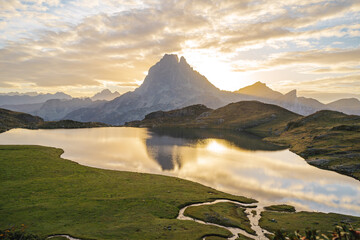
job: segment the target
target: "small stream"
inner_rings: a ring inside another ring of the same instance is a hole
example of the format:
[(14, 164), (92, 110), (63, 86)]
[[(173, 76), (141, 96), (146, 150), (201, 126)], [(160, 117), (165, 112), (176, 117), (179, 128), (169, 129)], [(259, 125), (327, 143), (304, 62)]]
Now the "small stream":
[[(185, 207), (180, 210), (177, 219), (182, 220), (191, 220), (203, 224), (215, 226), (220, 227), (226, 229), (234, 235), (227, 239), (234, 240), (238, 238), (238, 234), (241, 234), (245, 236), (253, 239), (262, 240), (268, 240), (264, 233), (273, 234), (263, 229), (259, 225), (259, 221), (261, 217), (260, 215), (264, 208), (258, 204), (247, 204), (235, 201), (223, 199), (219, 199), (212, 202), (198, 203), (189, 205)], [(251, 227), (256, 233), (256, 235), (249, 234), (249, 233), (242, 229), (234, 227), (228, 227), (212, 223), (205, 222), (201, 220), (196, 219), (184, 215), (185, 210), (189, 207), (202, 206), (207, 205), (211, 205), (215, 204), (225, 202), (233, 203), (242, 207), (247, 208), (245, 211), (250, 222)], [(256, 215), (252, 214), (252, 211), (256, 211)]]
[(68, 235), (62, 234), (58, 234), (60, 235), (54, 235), (47, 237), (47, 239), (51, 239), (56, 237), (60, 237), (67, 238), (69, 240), (83, 240), (81, 239), (75, 238)]
[[(194, 221), (198, 223), (208, 225), (215, 226), (226, 229), (234, 235), (227, 239), (230, 240), (234, 240), (238, 238), (238, 233), (252, 239), (261, 240), (269, 240), (264, 234), (273, 234), (262, 228), (259, 225), (259, 221), (261, 217), (261, 213), (265, 209), (257, 203), (248, 204), (226, 199), (219, 199), (211, 202), (197, 203), (186, 206), (180, 210), (177, 219), (180, 220), (189, 220)], [(225, 202), (232, 203), (247, 209), (245, 211), (250, 222), (251, 228), (255, 231), (256, 235), (251, 234), (242, 229), (234, 227), (228, 227), (217, 224), (207, 222), (197, 219), (183, 215), (185, 211), (188, 207), (192, 207), (208, 205), (213, 205), (218, 203), (222, 203)], [(49, 239), (56, 237), (62, 237), (66, 238), (70, 240), (80, 240), (82, 239), (75, 238), (68, 235), (62, 234), (57, 235), (53, 235), (46, 238)], [(253, 214), (252, 211), (256, 211), (256, 214)]]

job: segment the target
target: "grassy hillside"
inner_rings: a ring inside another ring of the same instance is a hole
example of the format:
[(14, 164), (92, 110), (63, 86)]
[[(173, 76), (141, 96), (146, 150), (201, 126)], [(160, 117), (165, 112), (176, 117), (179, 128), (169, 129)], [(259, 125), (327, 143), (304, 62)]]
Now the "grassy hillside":
[(333, 170), (353, 177), (360, 180), (360, 116), (347, 115), (339, 112), (323, 110), (311, 115), (289, 123), (286, 130), (279, 136), (268, 138), (266, 139), (272, 142), (285, 145), (289, 145), (291, 150), (305, 158), (309, 164), (325, 169)]
[(176, 178), (156, 175), (114, 171), (98, 169), (83, 166), (60, 158), (63, 150), (37, 146), (0, 146), (1, 156), (0, 180), (1, 184), (0, 191), (0, 229), (4, 230), (13, 226), (20, 227), (24, 223), (27, 232), (41, 236), (47, 236), (53, 234), (68, 234), (83, 239), (200, 239), (206, 235), (217, 235), (225, 237), (231, 235), (228, 231), (217, 227), (204, 225), (189, 221), (176, 220), (180, 207), (190, 203), (210, 201), (216, 198), (226, 198), (249, 203), (255, 201), (244, 197), (239, 197), (223, 193), (196, 183)]
[(0, 108), (0, 133), (7, 131), (13, 128), (17, 128), (40, 129), (44, 129), (67, 128), (82, 128), (99, 127), (103, 127), (108, 126), (107, 124), (92, 122), (78, 122), (70, 120), (53, 121), (45, 122), (42, 118), (28, 114), (24, 113), (16, 112)]
[[(240, 131), (249, 131), (261, 136), (269, 136), (275, 134), (279, 134), (285, 127), (289, 121), (293, 121), (300, 118), (300, 116), (287, 110), (275, 105), (267, 104), (255, 101), (240, 101), (242, 102), (232, 103), (220, 108), (213, 110), (201, 105), (195, 105), (185, 108), (162, 113), (157, 112), (147, 115), (144, 120), (127, 123), (126, 126), (145, 127), (157, 128), (158, 127), (174, 127), (201, 128), (230, 129)], [(182, 114), (185, 112), (191, 112), (191, 114)]]
[(134, 121), (125, 123), (125, 126), (135, 127), (159, 128), (157, 127), (166, 128), (179, 127), (186, 128), (197, 127), (196, 123), (196, 119), (204, 114), (207, 114), (213, 110), (201, 104), (196, 104), (198, 105), (193, 105), (179, 109), (168, 111), (157, 111), (146, 115), (142, 121)]
[(17, 112), (9, 111), (11, 110), (1, 109), (0, 107), (0, 132), (3, 132), (9, 130), (13, 128), (36, 128), (39, 124), (43, 123), (43, 119), (39, 117), (33, 116), (29, 114)]

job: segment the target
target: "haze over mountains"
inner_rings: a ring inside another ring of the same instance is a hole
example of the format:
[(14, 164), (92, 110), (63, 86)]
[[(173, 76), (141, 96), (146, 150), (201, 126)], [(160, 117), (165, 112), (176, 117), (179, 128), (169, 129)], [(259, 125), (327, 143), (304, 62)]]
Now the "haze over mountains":
[(179, 59), (177, 55), (167, 54), (151, 68), (142, 85), (133, 91), (121, 95), (117, 92), (112, 93), (108, 90), (103, 91), (90, 98), (84, 99), (71, 99), (67, 98), (45, 101), (47, 102), (32, 104), (17, 104), (12, 102), (4, 104), (4, 101), (0, 101), (0, 106), (7, 109), (24, 112), (39, 116), (47, 120), (71, 119), (71, 120), (88, 122), (89, 121), (103, 122), (109, 124), (120, 125), (133, 120), (142, 120), (146, 114), (159, 110), (166, 111), (196, 104), (202, 104), (212, 108), (218, 108), (226, 105), (232, 102), (254, 100), (277, 105), (299, 114), (304, 115), (308, 115), (324, 109), (340, 111), (349, 114), (356, 114), (360, 115), (360, 101), (357, 99), (342, 99), (328, 104), (324, 104), (312, 98), (298, 97), (296, 90), (291, 91), (285, 94), (272, 90), (263, 83), (259, 82), (233, 92), (223, 91), (217, 88), (213, 85), (202, 75), (193, 69), (187, 62), (183, 56)]
[[(22, 112), (42, 117), (45, 121), (55, 121), (60, 120), (65, 118), (65, 116), (71, 112), (81, 108), (87, 108), (96, 107), (106, 101), (111, 100), (115, 98), (120, 95), (118, 92), (112, 92), (106, 89), (89, 98), (73, 98), (69, 95), (63, 93), (49, 94), (38, 94), (26, 95), (28, 94), (6, 95), (0, 96), (0, 107), (6, 109), (14, 111)], [(10, 104), (15, 102), (18, 104)], [(10, 101), (6, 100), (10, 99)]]
[(54, 94), (46, 93), (48, 94), (39, 94), (35, 92), (21, 94), (21, 93), (12, 92), (14, 93), (2, 94), (0, 94), (0, 106), (3, 105), (8, 105), (29, 104), (41, 103), (45, 102), (51, 99), (69, 99), (73, 98), (69, 95), (61, 92), (58, 92)]

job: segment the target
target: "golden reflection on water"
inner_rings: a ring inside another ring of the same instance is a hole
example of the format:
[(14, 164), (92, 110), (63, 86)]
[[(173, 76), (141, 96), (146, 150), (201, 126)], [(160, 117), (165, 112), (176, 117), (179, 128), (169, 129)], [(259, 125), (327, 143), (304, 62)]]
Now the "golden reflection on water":
[[(330, 211), (355, 215), (360, 215), (360, 182), (353, 179), (330, 171), (322, 170), (309, 165), (300, 157), (288, 150), (280, 150), (270, 151), (273, 147), (255, 138), (246, 135), (238, 137), (231, 135), (228, 140), (221, 134), (212, 135), (208, 132), (192, 133), (182, 133), (150, 132), (145, 129), (129, 128), (98, 128), (94, 129), (48, 130), (33, 130), (15, 129), (0, 135), (0, 144), (31, 144), (51, 146), (62, 148), (65, 152), (62, 157), (72, 160), (84, 165), (107, 169), (122, 170), (169, 175), (191, 180), (229, 193), (253, 197), (264, 204), (279, 203), (288, 203), (293, 204), (302, 209), (309, 209), (328, 212)], [(207, 135), (201, 139), (200, 135)]]

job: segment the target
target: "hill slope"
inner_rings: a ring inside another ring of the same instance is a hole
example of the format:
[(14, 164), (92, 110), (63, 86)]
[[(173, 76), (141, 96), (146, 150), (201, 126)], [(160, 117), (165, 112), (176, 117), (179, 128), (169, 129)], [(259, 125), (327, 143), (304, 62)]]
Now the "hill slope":
[(288, 122), (298, 119), (300, 116), (278, 106), (263, 103), (255, 101), (241, 101), (243, 102), (232, 103), (215, 110), (210, 109), (203, 105), (195, 105), (180, 109), (174, 110), (167, 112), (160, 111), (149, 114), (142, 121), (138, 121), (127, 123), (126, 126), (149, 127), (176, 127), (199, 128), (233, 129), (239, 131), (247, 131), (254, 132), (262, 136), (269, 136), (273, 134), (279, 134), (284, 129)]
[(360, 180), (360, 116), (348, 115), (336, 111), (323, 110), (311, 115), (289, 123), (286, 130), (280, 136), (268, 138), (267, 140), (277, 143), (289, 145), (291, 150), (305, 158), (309, 164), (325, 169), (333, 170), (353, 177)]
[(39, 124), (43, 123), (43, 119), (39, 117), (33, 116), (25, 113), (15, 112), (9, 110), (3, 109), (0, 108), (0, 132), (3, 132), (13, 128), (36, 128)]
[(44, 129), (67, 128), (81, 128), (100, 127), (104, 127), (109, 125), (101, 123), (93, 122), (78, 122), (70, 120), (53, 121), (49, 122), (43, 120), (42, 118), (25, 113), (17, 112), (12, 111), (0, 108), (0, 133), (7, 131), (14, 128), (40, 129)]

